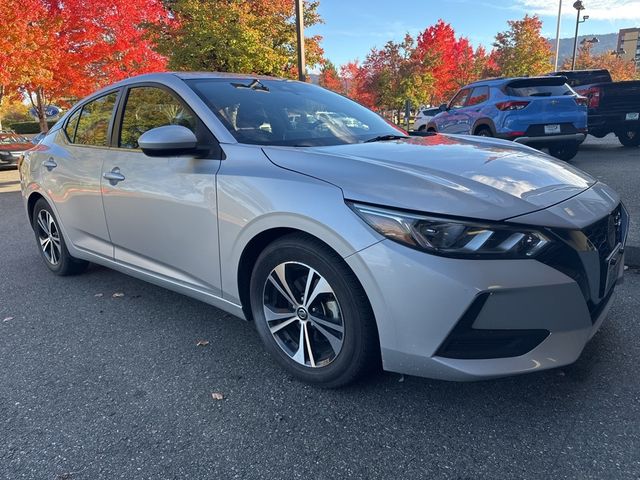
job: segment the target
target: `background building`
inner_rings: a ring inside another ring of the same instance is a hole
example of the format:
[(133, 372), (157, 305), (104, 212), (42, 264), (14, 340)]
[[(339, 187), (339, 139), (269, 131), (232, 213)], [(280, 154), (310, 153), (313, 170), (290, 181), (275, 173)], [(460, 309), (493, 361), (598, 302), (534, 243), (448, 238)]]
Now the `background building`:
[(617, 51), (619, 52), (621, 57), (627, 60), (634, 60), (638, 69), (640, 66), (640, 28), (619, 29), (618, 40), (618, 47)]

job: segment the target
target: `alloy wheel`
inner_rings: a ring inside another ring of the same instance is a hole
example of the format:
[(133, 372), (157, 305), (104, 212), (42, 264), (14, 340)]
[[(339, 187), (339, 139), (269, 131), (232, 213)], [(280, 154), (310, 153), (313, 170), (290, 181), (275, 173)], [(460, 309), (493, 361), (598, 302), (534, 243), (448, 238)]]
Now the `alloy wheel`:
[(52, 265), (57, 265), (60, 261), (62, 252), (61, 247), (60, 233), (54, 218), (49, 211), (42, 209), (38, 214), (37, 219), (38, 233), (37, 231), (40, 246), (46, 260)]
[(341, 310), (333, 289), (324, 277), (311, 267), (300, 262), (286, 262), (278, 265), (271, 271), (264, 285), (263, 298), (263, 310), (267, 325), (276, 343), (284, 353), (298, 364), (311, 368), (323, 367), (331, 363), (341, 351), (344, 341), (344, 324)]

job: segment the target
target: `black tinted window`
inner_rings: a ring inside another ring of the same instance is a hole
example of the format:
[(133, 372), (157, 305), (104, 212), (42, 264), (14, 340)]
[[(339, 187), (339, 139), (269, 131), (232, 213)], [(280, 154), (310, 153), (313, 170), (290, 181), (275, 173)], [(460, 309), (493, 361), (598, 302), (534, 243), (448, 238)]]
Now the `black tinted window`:
[(144, 132), (157, 127), (168, 125), (182, 125), (196, 133), (196, 123), (194, 117), (175, 96), (163, 89), (154, 87), (137, 87), (129, 90), (123, 116), (119, 142), (119, 146), (123, 148), (138, 148), (138, 139)]
[(117, 97), (117, 91), (92, 101), (84, 106), (81, 112), (73, 142), (77, 144), (100, 146), (107, 146), (108, 142), (107, 137), (109, 125)]
[(251, 144), (312, 146), (356, 143), (381, 135), (398, 135), (404, 133), (390, 125), (378, 115), (350, 100), (337, 94), (313, 85), (297, 82), (274, 80), (254, 80), (242, 78), (238, 79), (196, 79), (186, 81), (212, 110), (238, 142)]
[(71, 115), (68, 120), (65, 127), (65, 131), (70, 141), (73, 142), (74, 140), (76, 129), (80, 115), (81, 108), (79, 109)]

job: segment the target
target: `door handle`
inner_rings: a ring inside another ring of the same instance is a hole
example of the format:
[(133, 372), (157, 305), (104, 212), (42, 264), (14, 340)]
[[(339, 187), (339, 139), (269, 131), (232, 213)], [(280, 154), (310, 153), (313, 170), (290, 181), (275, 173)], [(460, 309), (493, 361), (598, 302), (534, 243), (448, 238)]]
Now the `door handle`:
[(42, 164), (48, 171), (52, 171), (53, 169), (57, 167), (57, 163), (54, 161), (53, 157), (50, 157), (50, 158), (42, 163)]
[(103, 177), (108, 180), (111, 185), (114, 186), (119, 182), (125, 180), (125, 176), (120, 173), (120, 169), (118, 167), (114, 167), (110, 172), (103, 173)]

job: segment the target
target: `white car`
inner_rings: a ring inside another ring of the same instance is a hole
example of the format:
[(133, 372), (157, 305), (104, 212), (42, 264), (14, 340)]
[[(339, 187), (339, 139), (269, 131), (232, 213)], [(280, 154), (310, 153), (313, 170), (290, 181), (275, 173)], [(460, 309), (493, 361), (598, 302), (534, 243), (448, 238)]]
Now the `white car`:
[(436, 115), (442, 111), (440, 108), (428, 108), (424, 109), (422, 108), (418, 110), (418, 111), (414, 121), (414, 125), (413, 129), (420, 131), (426, 130), (428, 124)]

